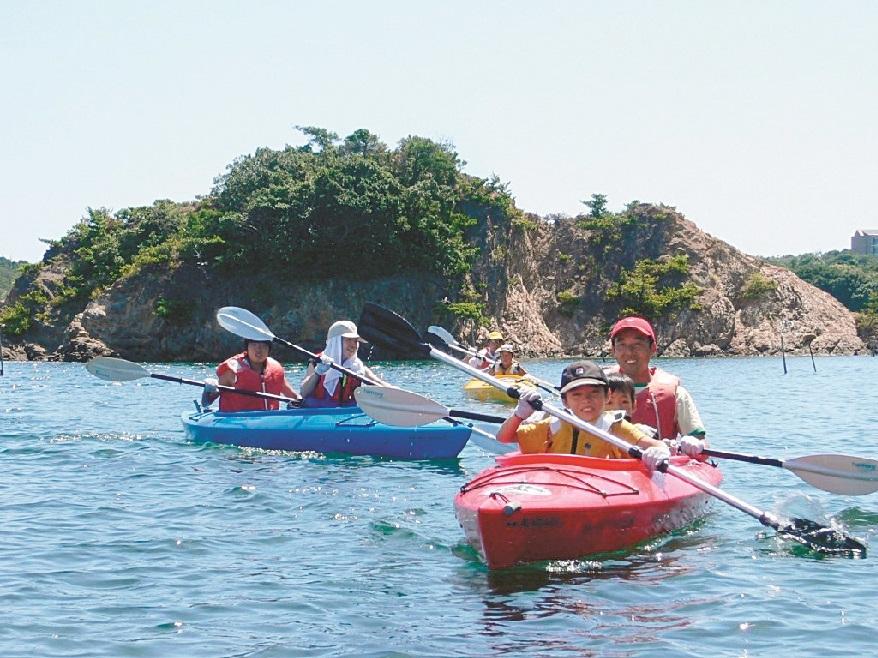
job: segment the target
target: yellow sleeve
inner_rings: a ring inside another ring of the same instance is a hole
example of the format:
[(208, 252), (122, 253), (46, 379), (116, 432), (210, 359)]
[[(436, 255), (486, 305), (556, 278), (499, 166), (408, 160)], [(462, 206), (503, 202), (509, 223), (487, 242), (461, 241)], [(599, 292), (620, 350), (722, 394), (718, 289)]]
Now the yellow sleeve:
[(526, 423), (521, 425), (516, 432), (516, 436), (519, 446), (521, 452), (527, 454), (546, 452), (546, 446), (547, 442), (550, 437), (550, 423), (549, 419), (544, 419), (534, 423)]
[[(610, 432), (612, 435), (625, 441), (635, 447), (641, 439), (649, 438), (646, 434), (641, 431), (633, 424), (624, 419), (611, 425)], [(620, 450), (624, 457), (629, 457), (626, 451)]]

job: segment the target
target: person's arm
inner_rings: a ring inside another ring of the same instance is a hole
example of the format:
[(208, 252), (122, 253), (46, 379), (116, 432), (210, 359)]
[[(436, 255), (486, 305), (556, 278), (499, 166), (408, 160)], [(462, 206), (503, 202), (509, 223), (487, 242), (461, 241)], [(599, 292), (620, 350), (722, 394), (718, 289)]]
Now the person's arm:
[(678, 386), (676, 390), (676, 403), (677, 421), (682, 435), (689, 435), (703, 439), (707, 448), (706, 433), (705, 428), (691, 394), (682, 386)]
[(295, 391), (289, 383), (285, 376), (284, 383), (282, 389), (282, 394), (287, 397), (295, 400), (302, 399), (298, 392)]
[(496, 435), (497, 440), (504, 443), (511, 443), (517, 440), (518, 436), (518, 430), (522, 423), (534, 413), (537, 407), (541, 407), (542, 401), (541, 394), (533, 388), (522, 388), (519, 394), (520, 396), (512, 416), (506, 419), (499, 429)]
[(518, 416), (513, 414), (503, 422), (495, 436), (496, 440), (503, 443), (512, 443), (517, 441), (517, 430), (524, 421)]
[(634, 424), (626, 420), (621, 420), (611, 426), (610, 431), (613, 435), (639, 448), (646, 449), (653, 447), (666, 447), (663, 441), (655, 439), (651, 437), (642, 431)]
[(300, 388), (300, 393), (303, 398), (313, 393), (319, 380), (319, 376), (315, 370), (315, 365), (313, 362), (309, 362), (308, 368), (306, 374), (301, 383)]

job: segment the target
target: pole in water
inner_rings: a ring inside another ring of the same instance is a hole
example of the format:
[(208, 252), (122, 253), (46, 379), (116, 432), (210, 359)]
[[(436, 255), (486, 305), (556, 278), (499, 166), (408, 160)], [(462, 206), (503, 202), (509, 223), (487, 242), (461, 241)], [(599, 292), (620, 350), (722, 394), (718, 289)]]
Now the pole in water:
[(784, 344), (783, 334), (781, 334), (780, 339), (780, 343), (782, 359), (783, 369), (784, 374), (788, 373), (785, 357)]
[(0, 325), (0, 375), (1, 377), (4, 373), (3, 349), (2, 336), (2, 325)]

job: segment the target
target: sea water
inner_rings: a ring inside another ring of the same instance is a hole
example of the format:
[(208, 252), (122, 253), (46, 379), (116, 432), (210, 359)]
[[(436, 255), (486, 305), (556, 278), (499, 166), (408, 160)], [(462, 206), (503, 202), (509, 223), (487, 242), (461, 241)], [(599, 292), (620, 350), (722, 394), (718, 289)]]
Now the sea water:
[[(148, 378), (116, 385), (90, 377), (82, 364), (8, 363), (0, 384), (0, 656), (558, 656), (875, 656), (878, 542), (868, 558), (821, 557), (780, 540), (748, 515), (716, 500), (709, 515), (689, 528), (627, 551), (601, 557), (489, 571), (463, 541), (451, 500), (461, 485), (492, 462), (492, 455), (470, 444), (456, 461), (418, 462), (334, 455), (283, 453), (188, 443), (178, 415), (193, 406), (200, 389)], [(873, 386), (878, 380), (878, 358), (789, 358), (786, 376), (778, 359), (668, 360), (661, 365), (681, 376), (697, 402), (715, 448), (786, 458), (829, 451), (878, 458), (878, 406)], [(878, 496), (838, 496), (815, 489), (783, 469), (725, 461), (723, 489), (763, 510), (842, 524), (848, 532), (870, 542), (878, 525)], [(461, 392), (466, 375), (436, 362), (379, 363), (376, 370), (389, 381), (458, 408), (508, 414), (512, 407), (469, 400)], [(150, 371), (197, 379), (210, 375), (212, 367), (199, 364), (146, 364)], [(556, 380), (564, 361), (532, 361), (524, 364), (541, 378)], [(290, 381), (300, 381), (302, 366), (290, 364)]]

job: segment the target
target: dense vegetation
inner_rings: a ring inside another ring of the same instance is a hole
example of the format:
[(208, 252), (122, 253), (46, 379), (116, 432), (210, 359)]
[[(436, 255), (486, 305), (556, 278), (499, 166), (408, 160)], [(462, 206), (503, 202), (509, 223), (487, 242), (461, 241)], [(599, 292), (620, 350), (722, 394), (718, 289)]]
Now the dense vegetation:
[[(65, 256), (71, 264), (63, 283), (50, 299), (41, 291), (31, 291), (0, 311), (7, 333), (20, 334), (28, 330), (33, 318), (46, 318), (47, 306), (58, 307), (81, 305), (120, 278), (154, 262), (230, 271), (268, 272), (300, 281), (333, 277), (361, 279), (410, 271), (430, 271), (462, 284), (477, 250), (466, 241), (465, 231), (483, 217), (511, 220), (519, 214), (507, 189), (496, 178), (482, 179), (462, 173), (463, 162), (450, 146), (419, 137), (407, 137), (391, 150), (367, 130), (358, 130), (342, 140), (335, 134), (319, 128), (301, 127), (310, 143), (278, 150), (263, 148), (235, 160), (217, 180), (210, 195), (194, 203), (155, 202), (152, 206), (129, 208), (114, 213), (95, 208), (62, 238), (52, 244), (44, 259)], [(173, 314), (173, 308), (163, 307), (156, 312)]]
[(857, 327), (859, 335), (871, 345), (878, 345), (878, 257), (871, 255), (854, 253), (848, 250), (836, 251), (819, 254), (790, 255), (768, 259), (773, 263), (788, 268), (804, 280), (831, 294), (851, 310), (857, 312)]
[(878, 312), (878, 257), (845, 251), (829, 251), (823, 254), (806, 254), (799, 256), (783, 256), (767, 259), (772, 263), (790, 269), (807, 282), (829, 293), (852, 311), (865, 311)]
[(25, 261), (13, 261), (0, 256), (0, 304), (6, 296), (11, 288), (14, 281), (17, 277), (21, 266), (25, 265)]
[(852, 311), (867, 311), (878, 312), (878, 256), (859, 254), (846, 250), (819, 254), (790, 255), (768, 259), (775, 264), (788, 268), (804, 280), (831, 294)]

